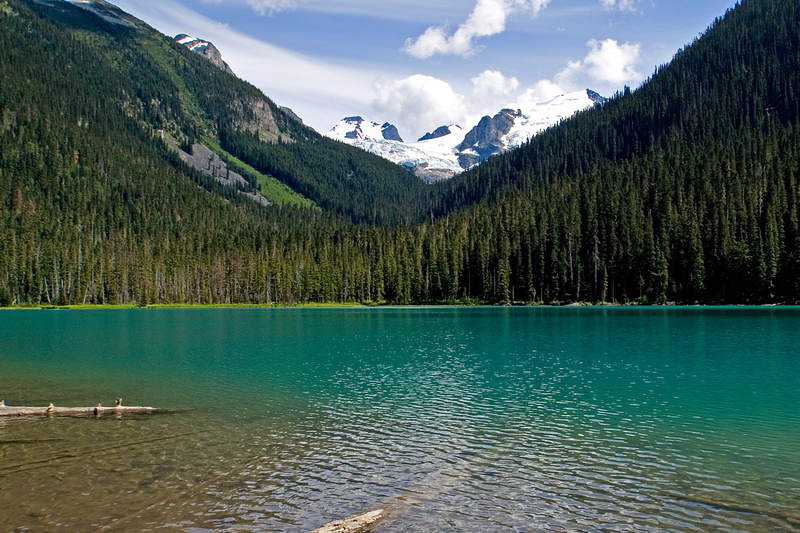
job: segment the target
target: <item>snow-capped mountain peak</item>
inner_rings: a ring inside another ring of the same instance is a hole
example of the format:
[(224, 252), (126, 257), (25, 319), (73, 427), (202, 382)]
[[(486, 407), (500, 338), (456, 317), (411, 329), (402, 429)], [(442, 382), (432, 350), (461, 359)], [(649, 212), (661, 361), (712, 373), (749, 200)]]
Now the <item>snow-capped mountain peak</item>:
[(177, 42), (185, 46), (191, 50), (205, 57), (214, 64), (223, 70), (229, 73), (234, 74), (232, 70), (226, 62), (222, 58), (220, 51), (210, 42), (184, 34), (179, 34), (173, 39)]
[(183, 34), (182, 34), (174, 38), (178, 43), (183, 45), (193, 51), (197, 51), (202, 48), (209, 46), (209, 42), (193, 37)]
[(456, 155), (456, 147), (463, 139), (463, 131), (457, 125), (443, 126), (437, 130), (438, 136), (427, 135), (420, 141), (407, 143), (402, 140), (395, 125), (368, 121), (359, 116), (345, 117), (325, 135), (383, 157), (410, 170), (425, 181), (431, 182), (449, 178), (462, 171)]
[(588, 89), (584, 91), (578, 91), (559, 95), (549, 101), (541, 102), (514, 104), (510, 106), (519, 110), (521, 116), (516, 119), (512, 127), (506, 135), (504, 141), (507, 146), (516, 147), (526, 142), (532, 137), (547, 128), (595, 104), (603, 102), (607, 99)]
[(381, 124), (367, 121), (360, 116), (353, 116), (344, 118), (332, 128), (327, 135), (332, 138), (345, 142), (359, 140), (388, 140), (392, 141), (403, 142), (396, 127), (388, 123)]
[(477, 125), (467, 131), (456, 125), (442, 126), (425, 135), (415, 142), (404, 143), (393, 125), (386, 123), (369, 122), (358, 116), (344, 118), (326, 135), (384, 157), (409, 169), (424, 181), (431, 182), (449, 178), (478, 164), (489, 157), (520, 146), (545, 129), (571, 116), (577, 112), (607, 100), (592, 90), (587, 90), (559, 95), (548, 101), (522, 102), (509, 105), (493, 116), (484, 116)]
[[(451, 134), (452, 132), (450, 128), (452, 126), (441, 126), (432, 132), (427, 133), (418, 140), (418, 142), (439, 138)], [(460, 127), (456, 126), (455, 127), (460, 129)]]

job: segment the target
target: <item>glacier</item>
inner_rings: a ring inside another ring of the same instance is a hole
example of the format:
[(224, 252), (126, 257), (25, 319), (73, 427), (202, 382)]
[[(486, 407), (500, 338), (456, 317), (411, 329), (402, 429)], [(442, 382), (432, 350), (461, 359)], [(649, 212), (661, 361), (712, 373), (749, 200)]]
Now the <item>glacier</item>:
[(582, 110), (607, 101), (603, 97), (588, 89), (559, 95), (547, 101), (512, 103), (492, 117), (485, 115), (477, 125), (468, 130), (454, 124), (443, 126), (413, 142), (404, 142), (395, 127), (387, 122), (381, 123), (366, 120), (360, 116), (345, 117), (324, 135), (373, 153), (404, 167), (426, 182), (430, 183), (450, 178), (478, 164), (487, 158), (520, 146), (542, 131)]

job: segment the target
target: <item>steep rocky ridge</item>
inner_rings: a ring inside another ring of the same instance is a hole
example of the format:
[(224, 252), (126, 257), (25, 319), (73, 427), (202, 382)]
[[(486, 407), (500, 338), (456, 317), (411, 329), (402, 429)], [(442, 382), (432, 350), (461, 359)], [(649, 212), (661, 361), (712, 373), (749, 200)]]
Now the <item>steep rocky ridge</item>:
[(484, 116), (476, 126), (467, 133), (462, 143), (458, 147), (458, 159), (462, 168), (467, 169), (472, 167), (489, 157), (503, 152), (506, 148), (503, 138), (511, 131), (516, 119), (522, 116), (521, 110), (503, 109), (493, 117)]
[(212, 43), (184, 34), (178, 34), (174, 39), (179, 43), (185, 46), (191, 50), (207, 58), (210, 62), (223, 70), (233, 75), (236, 75), (229, 66), (222, 58), (222, 54)]
[(435, 139), (443, 137), (452, 133), (448, 126), (441, 126), (432, 132), (427, 133), (419, 139), (420, 142), (423, 141)]
[(257, 98), (233, 99), (229, 105), (234, 112), (236, 117), (234, 121), (235, 126), (242, 128), (254, 133), (259, 132), (267, 132), (275, 134), (279, 132), (275, 118), (269, 105), (266, 101)]
[(102, 0), (97, 0), (91, 1), (85, 0), (81, 1), (69, 0), (48, 0), (53, 3), (61, 1), (65, 2), (90, 12), (107, 23), (128, 28), (136, 28), (135, 19), (115, 6)]

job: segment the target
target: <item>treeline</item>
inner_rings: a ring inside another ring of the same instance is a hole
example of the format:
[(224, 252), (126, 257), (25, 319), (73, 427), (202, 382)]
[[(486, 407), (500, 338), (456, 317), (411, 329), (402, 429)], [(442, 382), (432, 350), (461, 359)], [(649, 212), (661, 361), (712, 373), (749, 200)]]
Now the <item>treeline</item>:
[[(800, 86), (800, 2), (748, 0), (728, 14), (635, 92), (626, 92), (541, 134), (519, 150), (494, 158), (448, 183), (420, 189), (383, 160), (322, 138), (276, 111), (282, 137), (270, 143), (236, 125), (246, 119), (219, 94), (244, 101), (261, 93), (206, 64), (206, 60), (163, 41), (153, 51), (154, 36), (88, 22), (72, 5), (65, 8), (76, 20), (62, 17), (51, 7), (8, 0), (16, 15), (0, 14), (0, 262), (0, 304), (173, 302), (206, 303), (390, 302), (397, 303), (484, 302), (784, 303), (800, 301), (800, 117), (797, 91)], [(183, 166), (153, 131), (171, 128), (187, 136), (214, 135), (230, 153), (313, 197), (324, 209), (262, 208)], [(142, 67), (127, 64), (144, 56), (152, 59)]]
[[(156, 216), (146, 204), (164, 205), (154, 191), (123, 191), (116, 201), (140, 207), (130, 211), (89, 212), (85, 218), (35, 231), (25, 231), (38, 217), (23, 195), (12, 202), (13, 221), (22, 240), (7, 232), (3, 268), (16, 274), (7, 287), (12, 295), (27, 295), (31, 302), (74, 303), (232, 302), (287, 303), (314, 301), (385, 301), (397, 303), (433, 303), (469, 300), (493, 303), (599, 301), (746, 303), (795, 301), (800, 277), (800, 259), (797, 254), (797, 195), (790, 199), (788, 191), (797, 190), (797, 172), (771, 173), (775, 179), (758, 178), (766, 194), (754, 194), (748, 177), (758, 175), (750, 168), (730, 168), (726, 177), (720, 163), (746, 147), (730, 144), (705, 155), (698, 179), (688, 180), (673, 160), (651, 157), (640, 166), (627, 165), (539, 188), (531, 196), (517, 195), (493, 206), (483, 205), (425, 224), (409, 227), (352, 226), (348, 221), (316, 210), (232, 208), (220, 202), (200, 220), (192, 216), (204, 207), (184, 196), (182, 210), (169, 216)], [(753, 161), (766, 170), (770, 152), (800, 149), (800, 129), (786, 136), (771, 136), (765, 144), (749, 148)], [(780, 211), (792, 203), (794, 251), (788, 254), (780, 245), (786, 238)], [(110, 203), (102, 195), (71, 199), (81, 205)], [(678, 161), (701, 155), (674, 151)], [(755, 249), (743, 245), (752, 238), (763, 243)], [(129, 230), (141, 225), (141, 235)]]
[(396, 164), (352, 146), (321, 136), (301, 142), (292, 140), (264, 143), (258, 134), (234, 128), (224, 128), (219, 131), (220, 143), (224, 149), (263, 173), (273, 176), (325, 209), (345, 216), (355, 223), (365, 223), (383, 225), (407, 225), (417, 222), (425, 210), (432, 191), (413, 174)]

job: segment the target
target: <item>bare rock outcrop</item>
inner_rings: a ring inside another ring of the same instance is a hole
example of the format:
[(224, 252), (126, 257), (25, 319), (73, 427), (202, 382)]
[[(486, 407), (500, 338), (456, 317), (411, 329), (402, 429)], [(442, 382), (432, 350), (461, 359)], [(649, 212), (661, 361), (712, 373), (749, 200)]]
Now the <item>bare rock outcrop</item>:
[(184, 34), (179, 34), (174, 39), (179, 43), (185, 46), (191, 50), (207, 58), (210, 62), (226, 72), (235, 75), (233, 71), (229, 66), (222, 58), (222, 54), (212, 43)]
[(250, 187), (248, 181), (241, 175), (229, 169), (226, 163), (215, 153), (205, 146), (197, 143), (193, 144), (191, 154), (183, 150), (172, 141), (168, 140), (168, 145), (177, 152), (180, 158), (187, 164), (196, 170), (208, 176), (212, 177), (224, 185), (239, 189), (240, 193), (248, 197), (252, 200), (263, 205), (269, 205), (269, 201), (263, 196), (256, 192), (246, 192), (242, 190)]

